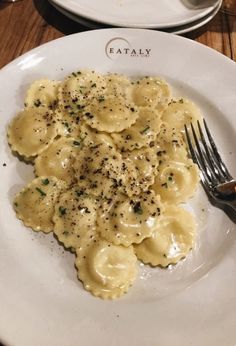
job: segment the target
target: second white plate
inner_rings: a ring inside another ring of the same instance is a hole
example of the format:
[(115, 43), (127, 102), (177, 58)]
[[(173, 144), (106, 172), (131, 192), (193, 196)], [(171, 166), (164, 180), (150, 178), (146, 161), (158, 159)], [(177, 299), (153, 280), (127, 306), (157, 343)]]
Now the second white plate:
[[(217, 6), (212, 11), (202, 18), (187, 24), (169, 28), (163, 28), (162, 30), (170, 33), (177, 34), (183, 34), (197, 29), (203, 26), (212, 20), (218, 12), (220, 10), (222, 3), (223, 0), (220, 0)], [(90, 29), (94, 29), (105, 28), (106, 26), (105, 24), (101, 24), (101, 23), (86, 19), (71, 12), (66, 10), (62, 7), (56, 4), (53, 0), (49, 0), (50, 3), (60, 12), (69, 18), (85, 27)]]
[(130, 0), (102, 0), (98, 1), (76, 0), (50, 0), (55, 4), (76, 15), (91, 20), (110, 25), (138, 28), (164, 28), (187, 24), (193, 21), (200, 19), (210, 13), (219, 4), (219, 0), (212, 0), (198, 1), (197, 0), (198, 5), (191, 5), (197, 1), (190, 0), (148, 0), (144, 1)]

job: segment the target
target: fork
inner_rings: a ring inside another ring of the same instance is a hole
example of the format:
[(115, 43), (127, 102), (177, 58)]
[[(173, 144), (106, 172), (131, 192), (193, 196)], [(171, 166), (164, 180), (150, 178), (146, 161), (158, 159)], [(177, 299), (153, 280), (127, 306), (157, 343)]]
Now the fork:
[(200, 170), (200, 174), (201, 182), (207, 194), (216, 202), (222, 205), (225, 205), (236, 211), (236, 182), (228, 170), (221, 157), (205, 120), (203, 119), (205, 134), (199, 121), (197, 121), (199, 137), (191, 122), (191, 130), (189, 130), (185, 124), (185, 133), (190, 153), (193, 160), (198, 166)]

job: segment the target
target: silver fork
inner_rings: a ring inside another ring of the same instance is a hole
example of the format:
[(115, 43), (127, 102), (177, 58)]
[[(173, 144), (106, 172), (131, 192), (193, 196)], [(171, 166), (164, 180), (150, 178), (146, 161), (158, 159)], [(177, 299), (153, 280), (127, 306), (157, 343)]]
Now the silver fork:
[(191, 130), (193, 139), (191, 139), (190, 132), (185, 124), (185, 132), (188, 144), (189, 150), (193, 160), (198, 166), (200, 170), (200, 174), (201, 182), (205, 190), (209, 197), (219, 204), (228, 206), (236, 212), (236, 182), (229, 172), (220, 155), (216, 145), (210, 132), (205, 120), (203, 122), (205, 131), (203, 130), (199, 122), (197, 121), (200, 138), (198, 138), (196, 131), (191, 123)]

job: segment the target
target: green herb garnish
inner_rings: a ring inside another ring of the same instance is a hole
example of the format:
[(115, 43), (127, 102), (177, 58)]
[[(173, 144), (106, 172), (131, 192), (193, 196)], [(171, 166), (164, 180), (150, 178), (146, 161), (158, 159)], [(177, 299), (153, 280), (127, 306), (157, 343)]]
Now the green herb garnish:
[(75, 140), (74, 142), (73, 140), (73, 145), (76, 146), (80, 146), (80, 142)]
[(143, 213), (143, 211), (141, 207), (141, 203), (140, 202), (136, 202), (138, 203), (134, 204), (133, 209), (135, 214), (136, 213), (140, 215), (144, 214)]
[(69, 232), (67, 231), (63, 231), (62, 234), (66, 236), (70, 235), (69, 234)]
[(59, 209), (60, 216), (62, 216), (66, 214), (66, 210), (68, 210), (62, 206), (60, 206)]
[(146, 126), (141, 132), (140, 130), (140, 134), (145, 134), (150, 130), (150, 126)]
[(100, 97), (99, 95), (98, 101), (101, 102), (105, 101), (105, 98), (102, 94)]
[(42, 182), (43, 185), (48, 185), (49, 183), (49, 179), (47, 178), (45, 179), (43, 179)]
[(42, 197), (45, 197), (46, 195), (46, 193), (42, 190), (40, 188), (36, 187), (36, 190), (40, 193)]

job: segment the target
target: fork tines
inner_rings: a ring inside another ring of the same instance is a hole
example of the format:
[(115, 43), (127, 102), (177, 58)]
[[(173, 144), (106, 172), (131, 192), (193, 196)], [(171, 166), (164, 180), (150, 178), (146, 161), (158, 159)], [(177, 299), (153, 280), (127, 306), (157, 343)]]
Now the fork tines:
[(231, 181), (233, 179), (227, 168), (221, 158), (215, 143), (210, 132), (205, 120), (203, 119), (205, 134), (199, 121), (197, 121), (198, 129), (198, 135), (191, 122), (191, 132), (185, 124), (185, 131), (190, 153), (194, 162), (199, 166), (201, 180), (205, 188), (217, 186), (219, 184)]

